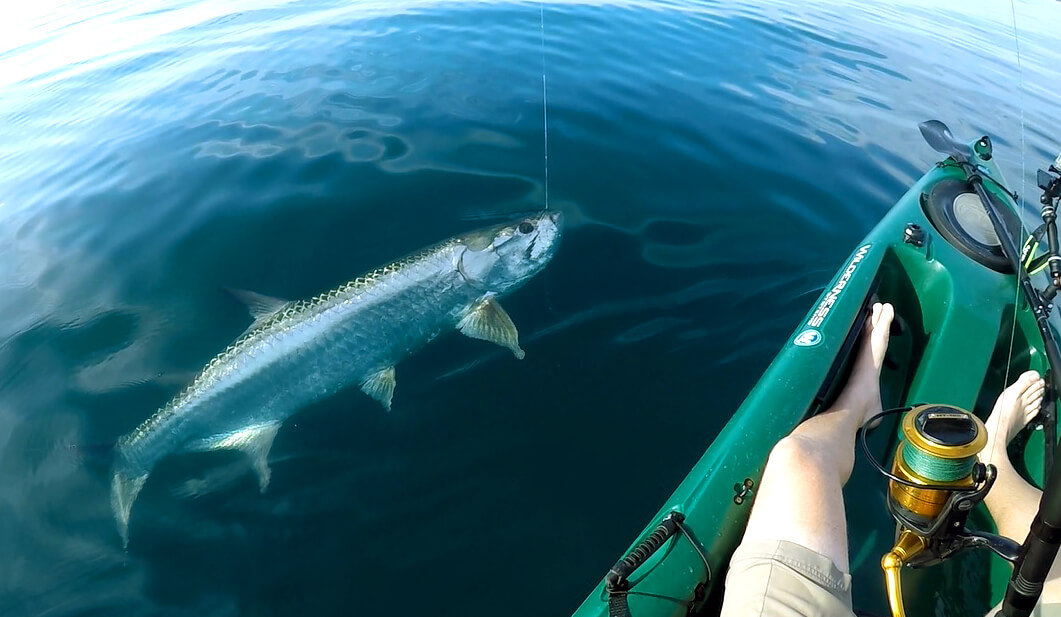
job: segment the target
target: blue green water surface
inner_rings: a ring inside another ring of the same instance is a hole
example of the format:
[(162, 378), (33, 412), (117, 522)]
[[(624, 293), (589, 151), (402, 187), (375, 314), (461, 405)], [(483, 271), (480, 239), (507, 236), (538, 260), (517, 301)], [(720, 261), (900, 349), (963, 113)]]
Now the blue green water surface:
[[(0, 35), (0, 615), (563, 615), (573, 610), (640, 530), (717, 433), (853, 245), (936, 157), (921, 141), (915, 122), (938, 117), (962, 137), (993, 134), (1004, 172), (1019, 192), (1033, 194), (1032, 175), (1059, 147), (1056, 32), (1061, 4), (1045, 0), (1006, 2), (658, 2), (208, 1), (17, 2), (5, 9)], [(158, 409), (250, 323), (226, 286), (295, 299), (314, 295), (422, 246), (510, 214), (543, 208), (546, 194), (568, 221), (563, 247), (547, 271), (505, 302), (528, 352), (522, 363), (482, 342), (446, 336), (401, 366), (391, 414), (354, 389), (301, 412), (281, 430), (272, 452), (273, 484), (264, 495), (241, 455), (225, 453), (172, 456), (153, 475), (133, 511), (130, 548), (123, 550), (109, 510), (108, 445)], [(874, 555), (854, 555), (856, 604), (880, 607)], [(959, 589), (924, 607), (938, 615), (966, 614)], [(545, 165), (543, 66), (548, 94), (548, 186)], [(853, 518), (881, 501), (850, 504)]]

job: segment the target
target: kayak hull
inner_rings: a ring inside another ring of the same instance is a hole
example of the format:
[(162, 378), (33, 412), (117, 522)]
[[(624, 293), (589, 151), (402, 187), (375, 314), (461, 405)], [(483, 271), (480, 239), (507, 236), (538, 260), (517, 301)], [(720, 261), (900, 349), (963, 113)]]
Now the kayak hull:
[[(720, 605), (727, 562), (739, 543), (770, 449), (799, 423), (825, 407), (843, 384), (868, 305), (873, 301), (892, 302), (898, 316), (881, 381), (884, 408), (927, 402), (956, 405), (985, 418), (998, 392), (1022, 370), (1046, 370), (1043, 344), (1033, 316), (1017, 294), (1016, 277), (995, 259), (976, 260), (974, 252), (956, 242), (930, 201), (952, 184), (966, 182), (957, 166), (941, 164), (926, 172), (851, 253), (718, 436), (630, 548), (646, 538), (669, 513), (680, 512), (690, 536), (675, 534), (629, 577), (635, 591), (625, 598), (634, 617), (688, 614), (691, 609), (711, 613)], [(879, 516), (849, 521), (856, 607), (887, 614), (879, 557), (890, 548), (895, 526), (884, 507), (885, 483), (861, 464), (845, 493), (861, 492), (861, 497), (880, 500)], [(953, 559), (936, 568), (905, 576), (908, 601), (911, 605), (921, 593), (937, 594), (941, 578), (984, 579), (977, 593), (971, 594), (964, 608), (982, 613), (1001, 598), (1010, 570), (1006, 563), (980, 555)], [(990, 195), (1005, 206), (1012, 222), (1017, 220), (1016, 205), (1001, 186), (1001, 174), (992, 161), (980, 161), (984, 173), (1000, 182), (984, 184)], [(578, 617), (608, 616), (608, 593), (603, 579), (574, 614)], [(1041, 482), (1042, 436), (1024, 446), (1024, 460), (1031, 479)], [(880, 459), (887, 459), (895, 445), (894, 419), (870, 441)], [(984, 512), (978, 512), (972, 520), (988, 529), (991, 523)], [(859, 597), (874, 599), (862, 607)]]

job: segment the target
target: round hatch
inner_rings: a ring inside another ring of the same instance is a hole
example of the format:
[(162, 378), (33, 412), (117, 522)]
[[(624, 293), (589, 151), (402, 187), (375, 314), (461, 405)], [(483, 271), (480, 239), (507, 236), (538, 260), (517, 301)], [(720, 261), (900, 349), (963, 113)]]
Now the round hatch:
[[(966, 182), (948, 178), (936, 184), (926, 193), (922, 193), (921, 200), (924, 211), (938, 232), (953, 246), (972, 259), (993, 270), (1004, 273), (1012, 272), (1011, 266), (1003, 253), (998, 236), (979, 197)], [(1008, 213), (1008, 208), (996, 197), (988, 193), (989, 197), (1000, 213)]]

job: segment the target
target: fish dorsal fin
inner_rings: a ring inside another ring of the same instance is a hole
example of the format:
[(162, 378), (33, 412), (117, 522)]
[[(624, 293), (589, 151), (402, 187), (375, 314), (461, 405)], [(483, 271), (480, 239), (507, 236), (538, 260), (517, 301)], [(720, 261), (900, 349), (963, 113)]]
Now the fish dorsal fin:
[(395, 376), (395, 370), (393, 366), (389, 366), (369, 376), (361, 385), (362, 390), (367, 394), (377, 400), (384, 406), (387, 411), (390, 411), (392, 398), (396, 383)]
[(458, 323), (459, 330), (464, 334), (472, 338), (489, 341), (510, 349), (517, 359), (523, 359), (525, 352), (519, 347), (517, 329), (509, 316), (494, 298), (490, 296), (470, 308)]
[(206, 450), (217, 450), (230, 449), (239, 450), (247, 454), (251, 461), (259, 482), (260, 489), (263, 493), (270, 483), (271, 473), (268, 463), (268, 456), (272, 445), (281, 424), (277, 422), (267, 422), (267, 423), (252, 425), (242, 429), (207, 439), (193, 445), (191, 449)]
[(292, 302), (284, 299), (273, 297), (242, 289), (229, 289), (230, 293), (244, 304), (254, 319), (248, 330), (257, 327), (277, 313), (290, 306)]

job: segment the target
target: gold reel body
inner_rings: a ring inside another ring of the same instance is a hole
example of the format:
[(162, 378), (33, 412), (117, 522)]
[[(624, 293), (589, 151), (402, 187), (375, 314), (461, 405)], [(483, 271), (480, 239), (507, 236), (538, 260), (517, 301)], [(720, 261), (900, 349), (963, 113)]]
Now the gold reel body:
[[(924, 557), (923, 553), (941, 536), (951, 531), (951, 524), (939, 519), (953, 516), (954, 497), (958, 492), (968, 494), (976, 491), (982, 480), (982, 473), (978, 474), (976, 457), (986, 444), (987, 435), (984, 423), (970, 412), (948, 405), (920, 405), (909, 410), (903, 418), (901, 428), (903, 439), (897, 448), (888, 489), (888, 507), (900, 526), (896, 545), (881, 560), (892, 612), (895, 617), (904, 617), (899, 570), (913, 560)], [(963, 528), (966, 512), (962, 511), (955, 520)]]

